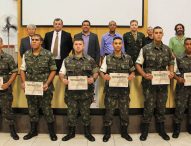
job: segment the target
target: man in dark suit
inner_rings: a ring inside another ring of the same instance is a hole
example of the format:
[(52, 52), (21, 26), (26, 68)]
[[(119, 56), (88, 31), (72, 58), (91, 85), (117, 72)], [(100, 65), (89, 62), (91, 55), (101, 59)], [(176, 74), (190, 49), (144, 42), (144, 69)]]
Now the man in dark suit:
[(91, 25), (89, 20), (84, 20), (82, 23), (82, 32), (79, 33), (74, 36), (74, 38), (82, 38), (84, 41), (85, 48), (84, 49), (84, 54), (88, 54), (89, 55), (96, 61), (97, 65), (99, 65), (100, 57), (100, 48), (97, 34), (95, 34), (91, 32), (90, 31), (90, 27)]
[(53, 54), (55, 58), (57, 68), (57, 72), (59, 72), (60, 69), (63, 61), (69, 54), (73, 47), (72, 39), (71, 34), (67, 32), (62, 30), (63, 26), (63, 22), (62, 19), (58, 18), (56, 18), (53, 23), (54, 30), (45, 34), (43, 47), (48, 50), (50, 50)]
[(27, 24), (27, 30), (28, 36), (21, 39), (20, 48), (20, 56), (23, 57), (23, 55), (27, 50), (31, 49), (31, 37), (35, 34), (36, 28), (37, 27), (33, 24), (29, 24), (28, 26)]
[(138, 31), (138, 21), (136, 20), (131, 20), (130, 25), (130, 27), (131, 31), (124, 34), (123, 37), (125, 49), (125, 52), (132, 57), (134, 64), (139, 54), (141, 48), (144, 46), (145, 42), (145, 35), (143, 33), (139, 32)]

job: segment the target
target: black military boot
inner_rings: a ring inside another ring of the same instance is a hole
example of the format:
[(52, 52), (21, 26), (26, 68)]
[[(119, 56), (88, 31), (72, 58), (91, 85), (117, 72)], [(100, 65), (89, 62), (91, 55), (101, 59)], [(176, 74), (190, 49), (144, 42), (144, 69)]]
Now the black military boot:
[(159, 135), (165, 140), (170, 140), (170, 138), (165, 131), (164, 124), (164, 122), (159, 122), (161, 123), (157, 123), (157, 127)]
[(128, 141), (132, 141), (132, 139), (130, 135), (128, 134), (127, 130), (127, 126), (121, 126), (121, 137), (127, 140)]
[(141, 130), (141, 134), (140, 139), (141, 141), (145, 141), (147, 138), (149, 130), (149, 123), (142, 123), (140, 128)]
[(90, 131), (90, 126), (88, 125), (89, 126), (84, 126), (84, 134), (86, 138), (90, 141), (95, 141), (95, 139), (92, 135)]
[(9, 125), (11, 137), (15, 140), (19, 140), (19, 137), (16, 132), (14, 125)]
[(180, 123), (173, 123), (173, 132), (172, 137), (174, 138), (178, 138), (180, 133), (180, 127), (181, 127)]
[(48, 123), (48, 128), (50, 136), (50, 138), (52, 141), (56, 141), (57, 139), (57, 137), (55, 133), (54, 126), (54, 122), (50, 123)]
[(111, 127), (109, 126), (104, 126), (104, 131), (103, 142), (107, 142), (111, 136)]
[(69, 126), (69, 130), (67, 135), (62, 138), (62, 141), (67, 141), (75, 137), (75, 126)]
[(191, 134), (191, 124), (188, 124), (188, 125), (187, 129), (189, 134)]
[(23, 137), (24, 140), (27, 140), (32, 138), (33, 137), (38, 135), (37, 128), (37, 124), (39, 123), (35, 122), (31, 122), (31, 128), (28, 134)]

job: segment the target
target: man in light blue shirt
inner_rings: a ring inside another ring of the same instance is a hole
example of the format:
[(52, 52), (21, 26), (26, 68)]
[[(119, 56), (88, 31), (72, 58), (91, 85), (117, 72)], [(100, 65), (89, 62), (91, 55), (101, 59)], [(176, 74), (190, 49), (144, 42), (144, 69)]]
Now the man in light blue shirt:
[[(111, 54), (112, 54), (114, 49), (112, 44), (113, 42), (113, 38), (117, 37), (121, 37), (122, 39), (122, 36), (118, 33), (116, 33), (116, 30), (117, 26), (116, 22), (112, 20), (112, 21), (109, 22), (109, 32), (108, 32), (102, 36), (101, 45), (100, 54), (103, 61), (104, 56)], [(124, 46), (123, 44), (122, 51), (125, 52), (124, 50)]]

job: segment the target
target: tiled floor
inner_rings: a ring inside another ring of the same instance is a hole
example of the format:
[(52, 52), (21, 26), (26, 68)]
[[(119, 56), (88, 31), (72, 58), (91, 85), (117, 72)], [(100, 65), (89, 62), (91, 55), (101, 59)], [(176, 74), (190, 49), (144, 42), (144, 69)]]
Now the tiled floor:
[[(155, 133), (149, 134), (147, 141), (143, 142), (139, 140), (139, 135), (141, 134), (131, 134), (133, 141), (131, 142), (125, 140), (121, 138), (119, 134), (113, 134), (109, 141), (105, 143), (102, 142), (102, 136), (104, 135), (94, 134), (96, 141), (94, 142), (90, 142), (85, 139), (83, 135), (78, 135), (73, 139), (66, 142), (60, 141), (63, 136), (62, 134), (58, 134), (58, 140), (54, 142), (50, 140), (48, 134), (41, 134), (36, 137), (26, 141), (21, 138), (26, 134), (22, 133), (19, 133), (20, 139), (21, 140), (16, 141), (11, 138), (10, 137), (8, 133), (0, 133), (0, 146), (191, 146), (191, 136), (187, 133), (181, 133), (179, 139), (173, 139), (172, 137), (170, 141), (163, 141), (159, 135)], [(169, 135), (172, 136), (171, 132)]]

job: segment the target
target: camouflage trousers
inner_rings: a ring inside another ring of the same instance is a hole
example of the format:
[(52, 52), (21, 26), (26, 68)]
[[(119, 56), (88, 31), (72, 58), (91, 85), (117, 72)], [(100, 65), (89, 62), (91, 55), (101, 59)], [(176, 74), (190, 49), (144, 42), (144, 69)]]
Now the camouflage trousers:
[(191, 88), (187, 86), (186, 88), (186, 86), (177, 84), (176, 89), (175, 104), (175, 108), (176, 106), (175, 110), (174, 119), (173, 119), (175, 123), (181, 123), (181, 121), (182, 121), (184, 117), (184, 113), (187, 107), (188, 109), (188, 123), (191, 124)]
[(111, 126), (112, 124), (114, 112), (116, 107), (118, 106), (120, 114), (120, 122), (121, 126), (128, 126), (129, 122), (129, 101), (130, 103), (129, 93), (125, 94), (121, 94), (124, 92), (118, 94), (118, 96), (113, 97), (112, 95), (106, 92), (105, 99), (104, 98), (104, 103), (106, 111), (104, 118), (104, 126)]
[(15, 120), (13, 119), (15, 119), (12, 109), (12, 104), (13, 98), (12, 93), (8, 92), (0, 92), (0, 104), (2, 116), (3, 120), (4, 118), (5, 120), (9, 125), (13, 125), (15, 124)]
[(164, 122), (165, 118), (165, 114), (167, 98), (168, 98), (167, 91), (168, 90), (167, 87), (169, 86), (165, 85), (151, 85), (151, 81), (145, 81), (145, 79), (143, 79), (142, 84), (143, 88), (144, 100), (144, 109), (143, 118), (142, 122), (145, 123), (150, 123), (153, 115), (154, 115), (154, 109), (156, 110), (155, 114), (156, 120), (156, 122), (161, 123), (159, 122)]
[(51, 103), (53, 95), (52, 91), (51, 90), (47, 90), (48, 91), (44, 92), (44, 95), (42, 96), (30, 96), (28, 95), (26, 96), (27, 98), (28, 107), (30, 119), (31, 122), (38, 122), (39, 120), (39, 109), (41, 109), (45, 118), (48, 123), (50, 123), (54, 121), (54, 117), (52, 108), (51, 107)]
[(93, 100), (93, 98), (87, 98), (79, 99), (81, 98), (79, 97), (83, 95), (76, 95), (78, 96), (78, 99), (71, 97), (73, 96), (67, 97), (65, 97), (65, 102), (68, 108), (67, 109), (68, 125), (69, 126), (76, 126), (77, 124), (77, 117), (79, 112), (80, 112), (82, 120), (83, 125), (86, 126), (90, 125), (91, 120), (90, 115), (90, 106)]

